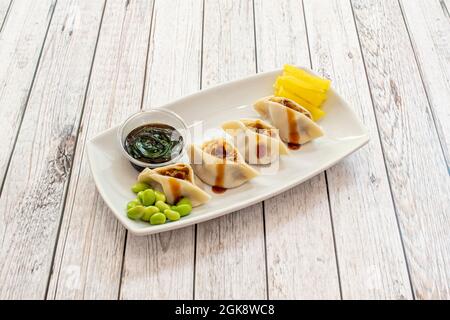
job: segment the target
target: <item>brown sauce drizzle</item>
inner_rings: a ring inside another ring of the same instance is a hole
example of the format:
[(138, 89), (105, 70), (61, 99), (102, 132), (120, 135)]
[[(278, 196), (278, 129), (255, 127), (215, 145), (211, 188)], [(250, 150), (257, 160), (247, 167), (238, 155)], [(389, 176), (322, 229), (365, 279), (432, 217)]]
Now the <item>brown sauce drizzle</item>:
[(215, 157), (219, 158), (224, 160), (224, 162), (227, 160), (237, 161), (237, 153), (234, 149), (228, 150), (227, 149), (227, 144), (225, 141), (221, 141), (214, 144), (209, 151), (209, 153)]
[(177, 178), (169, 177), (168, 181), (169, 185), (170, 188), (174, 196), (174, 202), (176, 203), (178, 199), (182, 198), (181, 197), (181, 187), (180, 183), (175, 179)]
[(223, 186), (224, 182), (225, 168), (227, 158), (232, 157), (234, 160), (237, 156), (236, 152), (233, 150), (232, 154), (227, 153), (226, 145), (225, 141), (223, 141), (221, 147), (221, 149), (219, 145), (214, 147), (212, 155), (213, 155), (218, 158), (220, 158), (224, 161), (221, 163), (217, 163), (216, 166), (216, 173), (215, 184), (212, 188), (212, 191), (216, 193), (223, 193), (227, 190)]
[(292, 144), (299, 144), (300, 136), (298, 131), (297, 122), (295, 118), (295, 113), (296, 112), (291, 109), (286, 109), (288, 122), (289, 138), (289, 143)]
[(263, 158), (266, 154), (266, 147), (262, 144), (260, 144), (260, 136), (258, 135), (256, 135), (256, 153), (257, 159)]
[(300, 144), (288, 143), (288, 148), (291, 150), (296, 150), (300, 149), (301, 145)]
[(254, 123), (250, 123), (246, 124), (246, 127), (251, 130), (259, 134), (262, 134), (271, 137), (275, 136), (275, 133), (273, 128), (267, 127), (263, 124), (257, 119)]
[(217, 194), (221, 194), (225, 192), (227, 189), (222, 187), (214, 186), (213, 185), (212, 190), (213, 192)]
[(256, 129), (266, 129), (266, 127), (258, 120), (260, 119), (256, 119), (254, 123), (250, 124), (250, 126)]
[(246, 123), (246, 127), (251, 130), (257, 133), (255, 137), (256, 147), (256, 153), (257, 159), (259, 159), (265, 157), (267, 152), (266, 147), (265, 145), (260, 143), (261, 136), (259, 135), (264, 135), (269, 137), (273, 137), (277, 135), (276, 134), (273, 128), (268, 127), (262, 123), (259, 119), (254, 120), (256, 121), (250, 123)]

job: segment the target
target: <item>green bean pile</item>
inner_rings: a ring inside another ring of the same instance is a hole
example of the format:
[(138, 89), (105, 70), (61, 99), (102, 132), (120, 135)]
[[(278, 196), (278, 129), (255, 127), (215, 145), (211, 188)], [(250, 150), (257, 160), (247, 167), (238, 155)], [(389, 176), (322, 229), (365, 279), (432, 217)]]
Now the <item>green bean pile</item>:
[(133, 220), (140, 220), (148, 222), (153, 225), (165, 224), (167, 220), (172, 221), (177, 221), (182, 217), (190, 214), (192, 210), (192, 205), (190, 200), (186, 197), (181, 199), (174, 205), (170, 205), (166, 203), (166, 196), (162, 193), (153, 189), (146, 183), (139, 182), (133, 185), (131, 189), (138, 196), (133, 200), (127, 203), (127, 217)]

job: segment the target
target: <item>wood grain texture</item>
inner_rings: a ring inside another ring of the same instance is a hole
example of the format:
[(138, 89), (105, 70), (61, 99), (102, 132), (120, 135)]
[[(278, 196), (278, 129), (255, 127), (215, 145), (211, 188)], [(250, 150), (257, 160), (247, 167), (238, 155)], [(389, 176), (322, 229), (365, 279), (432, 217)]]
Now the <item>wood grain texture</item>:
[[(0, 155), (0, 187), (3, 183), (10, 158), (16, 139), (23, 115), (43, 44), (55, 5), (55, 0), (39, 1), (16, 0), (10, 9), (9, 17), (5, 22), (0, 37), (0, 139), (2, 143), (2, 151)], [(0, 26), (2, 20), (0, 11)]]
[(67, 1), (55, 7), (55, 11), (44, 48), (42, 57), (23, 121), (0, 200), (0, 227), (2, 238), (0, 257), (2, 264), (0, 272), (0, 298), (43, 298), (46, 290), (68, 177), (70, 172), (77, 132), (97, 36), (103, 9), (103, 2)]
[[(340, 297), (338, 275), (335, 256), (325, 177), (323, 173), (311, 180), (280, 195), (265, 201), (266, 237), (268, 276), (268, 295), (270, 299), (336, 299)], [(268, 1), (256, 0), (255, 5), (256, 39), (258, 71), (266, 71), (279, 68), (286, 62), (310, 67), (307, 37), (301, 2), (285, 1)]]
[(332, 80), (335, 88), (353, 108), (368, 130), (371, 140), (368, 145), (327, 171), (327, 178), (338, 260), (343, 299), (401, 299), (412, 298), (410, 283), (399, 231), (397, 224), (375, 118), (367, 81), (360, 81), (366, 77), (350, 2), (337, 0), (313, 1), (304, 1), (313, 68)]
[(3, 24), (7, 16), (8, 11), (10, 7), (12, 0), (0, 0), (0, 32), (1, 34)]
[[(266, 278), (262, 205), (260, 203), (253, 206), (197, 226), (197, 236), (195, 280), (195, 299), (266, 299)], [(228, 81), (254, 73), (256, 69), (255, 59), (253, 10), (252, 1), (223, 1), (205, 1), (204, 16), (203, 58), (202, 75), (202, 87), (207, 87), (217, 83)]]
[(107, 1), (103, 18), (82, 121), (83, 129), (79, 137), (64, 214), (49, 290), (48, 299), (117, 299), (119, 292), (126, 230), (113, 216), (96, 189), (95, 183), (90, 173), (85, 147), (86, 141), (101, 132), (119, 123), (140, 109), (145, 73), (147, 46), (150, 29), (153, 2), (151, 0), (127, 2), (122, 0)]
[(450, 180), (430, 109), (403, 18), (397, 1), (353, 1), (353, 8), (376, 114), (394, 200), (402, 233), (415, 296), (419, 299), (445, 299), (450, 297), (450, 239), (448, 232), (450, 228), (450, 198)]
[(446, 6), (443, 1), (434, 0), (425, 2), (417, 0), (411, 1), (400, 1), (406, 23), (419, 66), (420, 71), (431, 107), (434, 113), (434, 117), (448, 166), (450, 171), (450, 156), (449, 152), (450, 138), (450, 30), (450, 17)]
[[(0, 0), (0, 139), (4, 145), (0, 160), (0, 298), (61, 299), (175, 299), (264, 298), (383, 299), (450, 299), (450, 203), (449, 150), (450, 46), (450, 0), (323, 1), (227, 0), (64, 1), (46, 0)], [(369, 130), (371, 141), (367, 146), (324, 173), (274, 198), (235, 213), (199, 225), (147, 237), (133, 237), (114, 219), (96, 190), (85, 155), (85, 142), (100, 132), (115, 125), (140, 108), (149, 109), (199, 89), (254, 73), (278, 68), (285, 62), (308, 66), (333, 80), (333, 85), (351, 105)]]
[[(197, 91), (200, 87), (202, 28), (202, 16), (203, 4), (201, 0), (182, 0), (172, 1), (156, 0), (155, 5), (149, 51), (146, 82), (143, 106), (147, 109), (166, 103), (175, 98)], [(195, 227), (191, 226), (182, 229), (144, 237), (138, 237), (128, 234), (126, 246), (123, 276), (120, 299), (193, 299), (195, 232)]]

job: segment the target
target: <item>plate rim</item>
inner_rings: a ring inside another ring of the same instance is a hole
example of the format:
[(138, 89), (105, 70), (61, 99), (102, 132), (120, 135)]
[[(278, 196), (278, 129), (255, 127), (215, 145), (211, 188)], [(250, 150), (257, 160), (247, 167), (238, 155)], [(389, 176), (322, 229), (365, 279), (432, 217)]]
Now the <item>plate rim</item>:
[[(337, 97), (345, 103), (344, 107), (348, 109), (352, 114), (356, 122), (363, 133), (355, 137), (355, 145), (351, 149), (340, 156), (332, 159), (318, 169), (310, 172), (305, 176), (300, 179), (286, 184), (281, 188), (273, 192), (266, 194), (262, 194), (248, 201), (244, 201), (231, 206), (223, 210), (219, 209), (215, 209), (209, 213), (188, 219), (182, 219), (178, 221), (155, 226), (151, 226), (140, 228), (134, 227), (125, 215), (121, 214), (114, 208), (110, 204), (106, 192), (98, 180), (98, 173), (95, 172), (92, 157), (92, 148), (96, 140), (117, 130), (120, 125), (109, 128), (97, 134), (86, 141), (86, 150), (90, 171), (98, 191), (102, 197), (105, 203), (115, 216), (129, 232), (137, 236), (142, 236), (154, 234), (162, 232), (170, 231), (214, 219), (230, 213), (247, 207), (275, 196), (300, 184), (323, 172), (340, 161), (358, 150), (369, 142), (370, 138), (366, 127), (362, 123), (348, 103), (332, 87), (330, 88)], [(170, 111), (170, 106), (178, 104), (184, 101), (215, 90), (229, 86), (229, 85), (256, 79), (274, 73), (281, 72), (282, 69), (273, 70), (259, 73), (235, 80), (219, 84), (213, 86), (179, 98), (155, 108), (168, 108)], [(299, 67), (313, 74), (317, 74), (310, 69), (303, 67)]]

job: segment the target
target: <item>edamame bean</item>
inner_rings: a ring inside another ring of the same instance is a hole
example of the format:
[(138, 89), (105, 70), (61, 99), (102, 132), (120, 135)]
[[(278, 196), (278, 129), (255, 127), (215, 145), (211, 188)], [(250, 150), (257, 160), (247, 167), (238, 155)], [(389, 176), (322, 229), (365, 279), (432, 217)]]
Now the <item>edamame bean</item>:
[(176, 211), (170, 209), (166, 209), (165, 211), (164, 209), (164, 213), (167, 218), (172, 221), (175, 221), (180, 219), (180, 214)]
[(177, 202), (177, 206), (179, 205), (186, 204), (190, 205), (192, 208), (192, 204), (190, 200), (188, 199), (190, 198), (184, 197)]
[(127, 206), (127, 210), (139, 205), (141, 205), (140, 201), (139, 199), (135, 199), (133, 200), (129, 202), (128, 202)]
[(155, 193), (156, 201), (160, 201), (164, 202), (166, 201), (166, 197), (164, 193), (160, 192), (155, 190)]
[(136, 206), (127, 210), (127, 216), (131, 219), (135, 220), (140, 219), (144, 214), (144, 212), (145, 208), (141, 205), (137, 205), (139, 206)]
[(170, 209), (170, 206), (164, 202), (160, 200), (155, 203), (155, 206), (162, 212), (164, 212), (164, 210), (169, 209)]
[(162, 213), (159, 213), (161, 212), (153, 214), (150, 218), (150, 224), (155, 225), (164, 224), (166, 221), (166, 216)]
[(181, 205), (173, 206), (171, 208), (172, 210), (177, 211), (180, 215), (182, 217), (190, 214), (192, 210), (192, 209), (191, 205), (187, 204), (179, 204)]
[(149, 206), (144, 208), (144, 214), (141, 218), (141, 220), (146, 221), (148, 222), (153, 214), (160, 212), (158, 208), (154, 206)]
[(131, 188), (132, 191), (137, 194), (138, 193), (145, 190), (150, 188), (151, 187), (147, 184), (142, 182), (137, 182), (139, 183), (135, 183)]
[(150, 206), (154, 204), (155, 202), (155, 194), (154, 190), (150, 189), (148, 189), (138, 193), (138, 197), (143, 205), (146, 206)]

